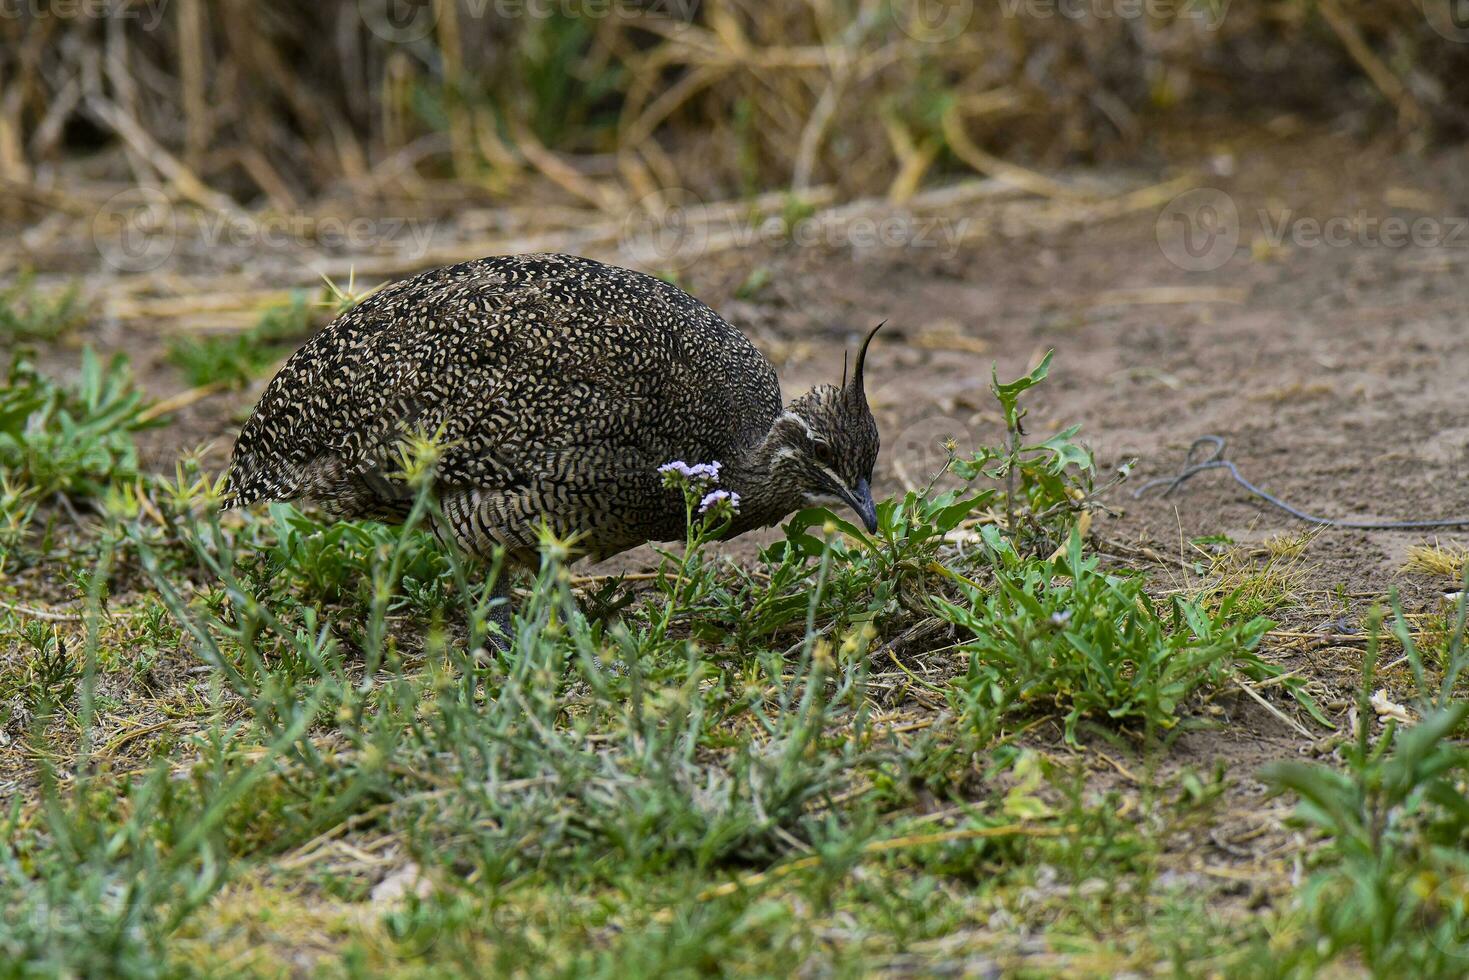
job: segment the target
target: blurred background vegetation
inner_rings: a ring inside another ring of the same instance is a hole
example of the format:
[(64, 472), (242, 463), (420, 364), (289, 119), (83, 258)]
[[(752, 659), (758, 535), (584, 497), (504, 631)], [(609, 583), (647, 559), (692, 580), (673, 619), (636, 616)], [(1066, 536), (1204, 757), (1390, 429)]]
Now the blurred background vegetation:
[(1430, 5), (1332, 0), (539, 0), (132, 0), (48, 5), (27, 0), (9, 4), (0, 22), (0, 177), (11, 192), (0, 199), (0, 217), (22, 221), (30, 208), (65, 205), (83, 181), (149, 184), (204, 207), (238, 204), (288, 210), (327, 195), (454, 202), (442, 179), (500, 199), (537, 174), (580, 201), (610, 211), (659, 188), (685, 187), (709, 200), (825, 185), (841, 197), (882, 194), (899, 200), (944, 173), (994, 170), (1003, 159), (1048, 166), (1083, 162), (1150, 161), (1168, 133), (1196, 134), (1206, 144), (1222, 120), (1263, 123), (1284, 114), (1364, 132), (1396, 128), (1413, 141), (1447, 138), (1465, 131), (1469, 46), (1448, 41), (1454, 23)]

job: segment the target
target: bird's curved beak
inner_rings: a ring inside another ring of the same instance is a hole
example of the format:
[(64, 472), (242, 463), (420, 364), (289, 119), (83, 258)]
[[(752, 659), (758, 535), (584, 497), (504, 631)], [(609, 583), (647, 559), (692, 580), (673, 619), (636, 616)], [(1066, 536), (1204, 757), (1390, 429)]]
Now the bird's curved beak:
[(845, 496), (845, 502), (857, 513), (868, 533), (876, 533), (878, 526), (875, 503), (873, 499), (868, 481), (864, 480), (859, 480), (851, 492)]

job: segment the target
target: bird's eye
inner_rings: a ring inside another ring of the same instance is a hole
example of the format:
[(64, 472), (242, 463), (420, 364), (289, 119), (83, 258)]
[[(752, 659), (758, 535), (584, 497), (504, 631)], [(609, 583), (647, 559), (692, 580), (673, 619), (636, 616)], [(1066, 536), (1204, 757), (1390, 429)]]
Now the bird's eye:
[(825, 465), (831, 465), (834, 461), (835, 455), (830, 444), (824, 441), (813, 440), (812, 444), (813, 450), (813, 454), (818, 461)]

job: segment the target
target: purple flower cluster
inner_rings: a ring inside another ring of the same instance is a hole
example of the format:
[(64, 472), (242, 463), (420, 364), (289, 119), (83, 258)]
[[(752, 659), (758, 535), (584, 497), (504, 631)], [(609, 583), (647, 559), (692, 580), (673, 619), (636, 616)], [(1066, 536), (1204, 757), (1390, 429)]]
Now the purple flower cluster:
[(698, 491), (707, 490), (699, 503), (699, 513), (704, 514), (721, 503), (727, 502), (732, 511), (737, 512), (740, 504), (739, 494), (728, 490), (710, 489), (718, 480), (722, 467), (720, 462), (690, 464), (680, 460), (675, 460), (658, 467), (658, 472), (664, 477), (665, 485), (670, 487), (685, 485)]
[(691, 482), (717, 481), (722, 465), (717, 461), (709, 463), (691, 464), (681, 461), (673, 461), (658, 467), (658, 472), (666, 477), (671, 474), (676, 474)]
[(738, 493), (725, 490), (715, 490), (705, 495), (702, 499), (699, 506), (699, 514), (705, 514), (711, 508), (723, 501), (728, 501), (732, 511), (739, 512), (740, 498)]

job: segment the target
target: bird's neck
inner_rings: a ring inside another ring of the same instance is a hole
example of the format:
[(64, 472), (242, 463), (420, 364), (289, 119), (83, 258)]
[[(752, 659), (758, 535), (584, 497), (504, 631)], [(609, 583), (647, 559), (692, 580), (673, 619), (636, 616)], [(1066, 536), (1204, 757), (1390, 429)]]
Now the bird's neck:
[(801, 506), (799, 501), (793, 501), (789, 489), (773, 474), (774, 447), (766, 439), (730, 461), (721, 474), (720, 485), (738, 494), (740, 499), (738, 512), (728, 534), (732, 536), (753, 529), (774, 525)]

